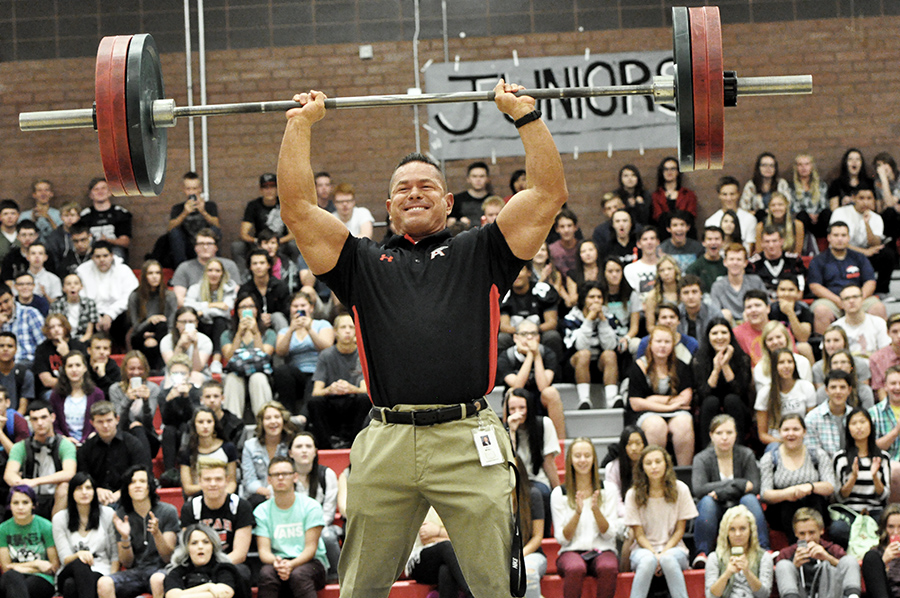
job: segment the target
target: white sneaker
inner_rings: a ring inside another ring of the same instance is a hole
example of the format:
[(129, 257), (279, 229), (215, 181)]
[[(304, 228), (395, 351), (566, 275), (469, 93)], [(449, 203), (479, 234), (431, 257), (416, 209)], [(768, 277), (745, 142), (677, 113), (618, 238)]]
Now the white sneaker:
[(223, 372), (223, 367), (221, 361), (215, 360), (210, 363), (209, 369), (211, 374), (217, 374), (221, 375)]

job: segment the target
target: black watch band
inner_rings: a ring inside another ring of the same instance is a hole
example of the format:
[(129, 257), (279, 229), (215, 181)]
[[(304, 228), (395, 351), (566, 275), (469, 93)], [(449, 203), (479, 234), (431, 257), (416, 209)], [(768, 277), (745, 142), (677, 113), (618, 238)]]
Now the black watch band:
[(533, 110), (533, 111), (525, 115), (514, 121), (516, 128), (520, 128), (525, 125), (541, 118), (542, 114), (540, 110)]

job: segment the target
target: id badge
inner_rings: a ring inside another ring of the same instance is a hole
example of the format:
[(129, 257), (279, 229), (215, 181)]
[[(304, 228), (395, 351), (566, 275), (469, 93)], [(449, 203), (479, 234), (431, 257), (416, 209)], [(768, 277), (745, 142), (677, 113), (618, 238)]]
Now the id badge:
[(473, 431), (475, 445), (478, 452), (481, 464), (484, 467), (499, 464), (504, 462), (493, 428), (480, 428)]

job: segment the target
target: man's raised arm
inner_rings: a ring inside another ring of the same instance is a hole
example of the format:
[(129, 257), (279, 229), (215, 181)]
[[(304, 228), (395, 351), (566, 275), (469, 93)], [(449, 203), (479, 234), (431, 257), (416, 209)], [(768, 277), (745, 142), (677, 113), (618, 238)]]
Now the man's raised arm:
[(314, 275), (330, 271), (336, 264), (349, 232), (337, 219), (317, 206), (315, 184), (310, 159), (312, 125), (325, 116), (325, 93), (316, 91), (293, 96), (301, 107), (290, 109), (286, 115), (288, 120), (280, 152), (277, 170), (282, 219), (295, 237), (299, 249)]
[[(540, 247), (552, 227), (556, 214), (568, 198), (561, 158), (551, 135), (544, 122), (538, 119), (521, 126), (518, 130), (524, 146), (526, 158), (527, 188), (515, 194), (499, 214), (496, 221), (513, 253), (520, 259), (531, 259)], [(524, 87), (514, 84), (507, 84), (501, 79), (495, 88), (495, 102), (501, 111), (516, 120), (534, 111), (535, 100), (527, 96), (518, 97), (513, 94)]]

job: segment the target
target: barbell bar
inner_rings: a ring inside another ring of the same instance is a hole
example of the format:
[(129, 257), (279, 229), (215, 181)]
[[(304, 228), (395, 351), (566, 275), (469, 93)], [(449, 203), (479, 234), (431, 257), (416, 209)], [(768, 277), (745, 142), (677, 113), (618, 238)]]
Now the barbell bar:
[[(178, 118), (254, 113), (284, 112), (298, 105), (293, 100), (205, 105), (178, 107), (174, 100), (165, 98), (159, 53), (150, 34), (104, 37), (98, 49), (95, 71), (95, 101), (92, 108), (20, 113), (19, 122), (22, 131), (92, 128), (97, 130), (100, 152), (106, 177), (113, 195), (157, 196), (162, 190), (166, 165), (166, 129), (175, 126)], [(516, 95), (527, 95), (539, 100), (586, 98), (613, 96), (649, 96), (658, 104), (675, 104), (678, 154), (682, 171), (720, 169), (723, 163), (724, 131), (724, 107), (735, 105), (739, 96), (808, 94), (812, 92), (812, 77), (808, 75), (789, 76), (737, 77), (734, 72), (724, 70), (719, 12), (717, 7), (684, 8), (675, 6), (673, 13), (674, 76), (656, 76), (647, 84), (597, 87), (574, 87), (522, 90)], [(335, 97), (326, 99), (326, 109), (365, 108), (494, 101), (493, 91)]]

